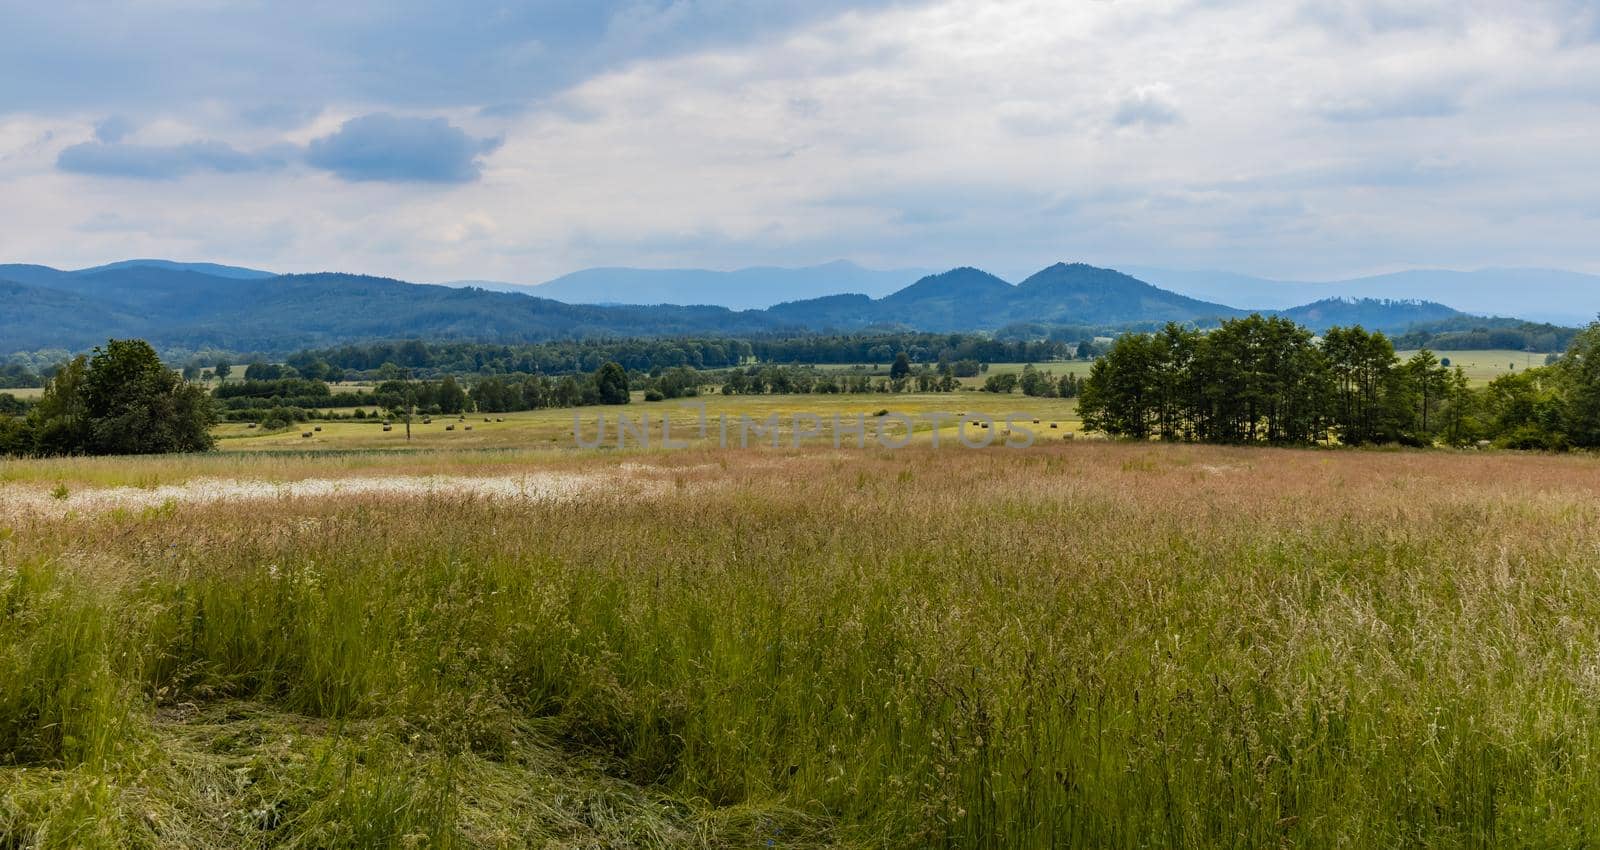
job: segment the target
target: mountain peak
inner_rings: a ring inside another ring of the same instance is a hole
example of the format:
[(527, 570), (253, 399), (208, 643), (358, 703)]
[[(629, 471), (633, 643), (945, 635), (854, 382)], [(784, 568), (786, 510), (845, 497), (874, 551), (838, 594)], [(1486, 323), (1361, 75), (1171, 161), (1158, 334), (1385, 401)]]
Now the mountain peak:
[(1072, 263), (1058, 262), (1028, 277), (1017, 286), (1023, 290), (1096, 287), (1123, 286), (1131, 285), (1153, 288), (1145, 282), (1118, 271), (1077, 262)]
[(888, 296), (884, 301), (902, 301), (914, 298), (947, 297), (986, 297), (1009, 294), (1015, 287), (997, 276), (970, 266), (963, 266), (944, 272), (925, 276), (914, 283)]

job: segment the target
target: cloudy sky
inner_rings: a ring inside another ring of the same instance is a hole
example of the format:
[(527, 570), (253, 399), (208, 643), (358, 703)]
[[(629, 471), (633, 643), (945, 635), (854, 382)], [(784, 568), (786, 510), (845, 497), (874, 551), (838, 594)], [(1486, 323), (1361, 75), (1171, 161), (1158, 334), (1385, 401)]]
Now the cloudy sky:
[(1058, 259), (1228, 270), (1295, 278), (1333, 277), (1411, 267), (1543, 266), (1600, 273), (1600, 0), (795, 0), (546, 0), (495, 2), (211, 0), (0, 0), (0, 259), (74, 267), (140, 255), (218, 261), (296, 272), (337, 268), (426, 281), (477, 278), (533, 282), (589, 265), (729, 267), (850, 259), (876, 267), (978, 265), (1014, 278)]

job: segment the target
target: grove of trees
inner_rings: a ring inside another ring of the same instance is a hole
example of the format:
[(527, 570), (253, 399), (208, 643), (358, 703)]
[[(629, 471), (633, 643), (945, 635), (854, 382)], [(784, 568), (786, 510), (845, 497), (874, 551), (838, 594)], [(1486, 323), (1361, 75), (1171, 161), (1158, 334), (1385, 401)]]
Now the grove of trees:
[(1501, 376), (1480, 391), (1470, 388), (1462, 369), (1446, 367), (1426, 348), (1402, 362), (1387, 336), (1359, 328), (1332, 328), (1319, 339), (1289, 320), (1256, 316), (1226, 321), (1209, 333), (1172, 325), (1155, 334), (1125, 334), (1094, 365), (1081, 387), (1080, 410), (1087, 428), (1120, 437), (1227, 443), (1356, 444), (1460, 445), (1487, 439), (1512, 448), (1556, 448), (1600, 446), (1600, 321), (1574, 336), (1568, 351), (1551, 365)]
[(214, 443), (209, 431), (216, 418), (213, 403), (202, 386), (184, 381), (161, 362), (155, 351), (142, 340), (111, 340), (88, 356), (79, 355), (54, 372), (37, 403), (31, 407), (26, 417), (0, 416), (0, 455), (143, 454), (210, 450)]

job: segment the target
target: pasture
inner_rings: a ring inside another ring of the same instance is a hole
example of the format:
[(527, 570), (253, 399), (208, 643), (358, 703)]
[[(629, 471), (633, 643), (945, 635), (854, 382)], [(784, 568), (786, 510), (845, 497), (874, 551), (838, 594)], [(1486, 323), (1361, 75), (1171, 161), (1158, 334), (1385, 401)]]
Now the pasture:
[[(1600, 635), (1600, 461), (1593, 457), (1435, 451), (1320, 451), (1055, 440), (1028, 450), (783, 448), (587, 451), (516, 448), (223, 452), (201, 457), (66, 459), (8, 464), (0, 485), (0, 847), (814, 847), (1577, 846), (1600, 831), (1600, 692), (1593, 666)], [(794, 401), (751, 396), (746, 411)]]
[[(718, 441), (717, 418), (725, 416), (734, 430), (742, 417), (763, 422), (775, 414), (780, 418), (780, 442), (791, 442), (794, 413), (816, 414), (822, 421), (817, 441), (832, 444), (832, 417), (875, 416), (880, 410), (914, 417), (917, 440), (931, 441), (935, 423), (924, 419), (934, 413), (988, 415), (1001, 424), (1009, 413), (1028, 413), (1028, 427), (1037, 427), (1040, 439), (1081, 431), (1075, 400), (973, 392), (948, 393), (755, 395), (730, 397), (717, 394), (647, 403), (638, 392), (627, 407), (584, 407), (456, 416), (436, 415), (428, 425), (414, 418), (408, 445), (403, 421), (395, 421), (390, 431), (383, 431), (380, 420), (357, 420), (305, 423), (269, 433), (243, 423), (226, 423), (215, 428), (223, 451), (279, 450), (572, 448), (575, 412), (587, 439), (593, 439), (597, 419), (603, 415), (613, 427), (619, 414), (635, 420), (643, 414), (655, 422), (669, 417), (672, 439), (698, 443)], [(698, 436), (701, 404), (713, 430), (704, 439)], [(942, 438), (956, 439), (957, 426), (953, 419), (938, 429)], [(614, 430), (608, 443), (615, 446)]]
[[(1545, 365), (1546, 354), (1511, 350), (1441, 350), (1432, 352), (1442, 360), (1448, 360), (1452, 366), (1462, 366), (1472, 386), (1481, 386), (1503, 375)], [(1398, 356), (1403, 360), (1415, 354), (1416, 350), (1397, 351)]]

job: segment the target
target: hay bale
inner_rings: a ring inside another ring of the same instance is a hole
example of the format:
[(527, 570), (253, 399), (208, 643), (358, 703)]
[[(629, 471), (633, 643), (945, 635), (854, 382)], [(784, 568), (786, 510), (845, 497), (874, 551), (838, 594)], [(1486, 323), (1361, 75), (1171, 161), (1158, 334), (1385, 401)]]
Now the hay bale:
[(392, 431), (392, 425), (388, 424), (384, 424), (382, 427), (382, 431), (387, 432)]
[(248, 430), (249, 429), (254, 429), (258, 427), (257, 423), (252, 422), (247, 425)]
[(312, 432), (303, 432), (302, 434), (302, 438), (309, 438), (312, 436)]
[(1048, 426), (1052, 429), (1058, 429), (1058, 424), (1053, 422)]
[(499, 417), (495, 417), (495, 422), (503, 422), (504, 420), (503, 418)]
[(1041, 423), (1041, 419), (1036, 418), (1032, 420), (1032, 424), (1036, 425)]
[(456, 425), (452, 424), (448, 424), (444, 427), (446, 431), (453, 431)]
[(472, 425), (469, 424), (464, 426), (464, 430), (469, 431), (473, 429)]
[(315, 426), (313, 430), (316, 432), (321, 432), (322, 430), (322, 426), (318, 425), (320, 426)]

